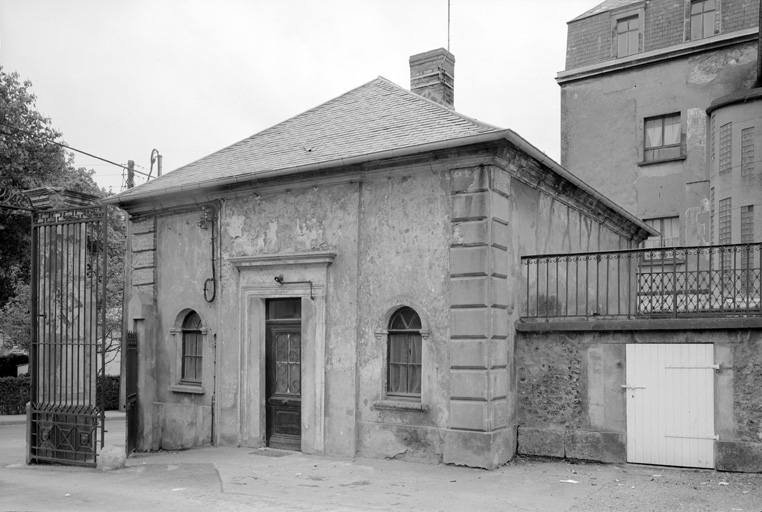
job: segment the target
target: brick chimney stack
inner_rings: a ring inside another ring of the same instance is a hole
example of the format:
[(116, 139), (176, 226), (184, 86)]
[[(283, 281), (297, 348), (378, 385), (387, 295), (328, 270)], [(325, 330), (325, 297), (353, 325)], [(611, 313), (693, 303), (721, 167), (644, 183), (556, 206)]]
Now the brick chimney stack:
[(440, 49), (430, 51), (411, 56), (409, 60), (410, 70), (411, 91), (419, 95), (442, 105), (450, 109), (454, 109), (454, 69), (455, 57), (448, 51), (440, 47)]

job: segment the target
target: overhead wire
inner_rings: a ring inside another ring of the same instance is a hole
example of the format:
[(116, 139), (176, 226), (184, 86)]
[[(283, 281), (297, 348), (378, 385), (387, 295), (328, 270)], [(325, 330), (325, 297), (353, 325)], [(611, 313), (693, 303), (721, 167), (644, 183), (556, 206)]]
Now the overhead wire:
[[(69, 150), (74, 151), (121, 168), (126, 170), (129, 168), (122, 164), (117, 163), (105, 158), (93, 154), (70, 146), (56, 141), (47, 137), (42, 136), (33, 132), (8, 124), (4, 122), (0, 121), (0, 125), (8, 128), (28, 135)], [(149, 174), (133, 169), (133, 172), (149, 177)], [(138, 166), (144, 169), (144, 167)]]

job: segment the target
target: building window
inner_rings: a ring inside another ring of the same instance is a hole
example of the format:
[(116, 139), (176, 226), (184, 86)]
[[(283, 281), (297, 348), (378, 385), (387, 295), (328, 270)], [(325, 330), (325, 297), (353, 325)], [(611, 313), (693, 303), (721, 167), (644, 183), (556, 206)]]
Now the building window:
[(680, 230), (679, 217), (669, 217), (665, 218), (648, 219), (643, 222), (658, 231), (660, 236), (650, 237), (644, 242), (644, 248), (675, 247), (679, 245), (679, 232)]
[(754, 229), (753, 225), (754, 207), (752, 204), (741, 208), (741, 243), (750, 243), (754, 242)]
[(639, 49), (639, 44), (640, 22), (638, 15), (616, 20), (616, 30), (617, 52), (616, 56), (620, 58), (638, 53)]
[(646, 162), (666, 160), (681, 157), (681, 130), (680, 113), (656, 117), (646, 118), (644, 124), (645, 132), (644, 136), (645, 144), (644, 159)]
[(719, 155), (719, 172), (722, 173), (729, 172), (732, 168), (732, 123), (728, 123), (720, 126)]
[(185, 318), (182, 325), (182, 331), (181, 382), (185, 384), (193, 384), (200, 385), (202, 377), (202, 361), (203, 349), (202, 326), (200, 316), (192, 310)]
[[(758, 271), (752, 270), (756, 267), (755, 254), (759, 252), (751, 244), (741, 248), (741, 265), (740, 284), (742, 290), (749, 294), (759, 295), (759, 280)], [(754, 242), (754, 225), (753, 221), (754, 213), (754, 209), (753, 205), (741, 207), (741, 243), (750, 244)]]
[(691, 35), (690, 40), (696, 40), (713, 36), (715, 32), (715, 22), (716, 0), (695, 0), (691, 2), (690, 19)]
[(715, 224), (715, 188), (711, 186), (710, 191), (710, 244), (714, 244)]
[(713, 162), (715, 159), (715, 150), (716, 146), (715, 131), (716, 133), (715, 124), (715, 115), (713, 112), (710, 119), (710, 127), (711, 149), (711, 161)]
[(719, 244), (731, 244), (731, 198), (727, 198), (719, 201)]
[(412, 309), (408, 307), (402, 307), (393, 314), (390, 320), (388, 330), (388, 358), (387, 395), (391, 396), (420, 398), (421, 394), (422, 348), (421, 323), (419, 315)]
[(748, 176), (752, 174), (754, 170), (754, 127), (750, 127), (742, 130), (741, 141), (741, 176)]
[[(731, 223), (732, 221), (732, 205), (731, 198), (727, 198), (719, 201), (719, 245), (726, 245), (731, 243), (732, 229)], [(732, 253), (723, 251), (721, 260), (722, 264), (722, 268), (727, 269), (731, 268), (732, 264)]]

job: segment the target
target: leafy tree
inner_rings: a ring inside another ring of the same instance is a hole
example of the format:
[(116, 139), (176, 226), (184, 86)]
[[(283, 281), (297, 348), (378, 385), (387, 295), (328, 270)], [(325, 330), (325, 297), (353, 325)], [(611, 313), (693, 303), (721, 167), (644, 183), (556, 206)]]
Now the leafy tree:
[(106, 355), (106, 363), (113, 361), (120, 352), (121, 346), (122, 310), (124, 287), (124, 259), (126, 247), (126, 219), (123, 211), (109, 206), (108, 217), (108, 234), (106, 251), (107, 255), (107, 280), (105, 301), (102, 307), (106, 307), (106, 316), (103, 334), (104, 348)]
[[(0, 187), (6, 191), (17, 192), (40, 187), (59, 187), (104, 197), (107, 193), (98, 187), (93, 178), (94, 171), (75, 167), (72, 154), (56, 143), (62, 143), (61, 134), (52, 127), (51, 121), (37, 111), (35, 95), (30, 92), (31, 83), (20, 79), (18, 74), (5, 72), (0, 65)], [(28, 347), (31, 333), (30, 320), (31, 226), (29, 212), (0, 208), (0, 321), (0, 330), (4, 335), (5, 343)], [(109, 209), (109, 237), (106, 249), (109, 265), (106, 302), (97, 306), (106, 308), (107, 323), (102, 334), (108, 352), (118, 352), (121, 324), (120, 311), (122, 298), (125, 219), (118, 210)]]
[[(9, 345), (13, 344), (13, 340), (19, 340), (25, 349), (28, 342), (31, 338), (31, 304), (30, 287), (28, 283), (20, 279), (16, 279), (14, 286), (14, 294), (0, 310), (0, 329), (3, 333), (5, 342)], [(11, 275), (18, 275), (18, 269), (11, 269)]]

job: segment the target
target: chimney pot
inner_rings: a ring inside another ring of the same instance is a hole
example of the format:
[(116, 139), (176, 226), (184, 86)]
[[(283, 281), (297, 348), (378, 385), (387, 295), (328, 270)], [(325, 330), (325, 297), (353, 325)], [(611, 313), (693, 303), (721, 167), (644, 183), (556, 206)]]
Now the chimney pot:
[(409, 60), (410, 70), (411, 92), (440, 104), (450, 109), (454, 109), (454, 67), (455, 59), (453, 54), (442, 48), (410, 56)]

